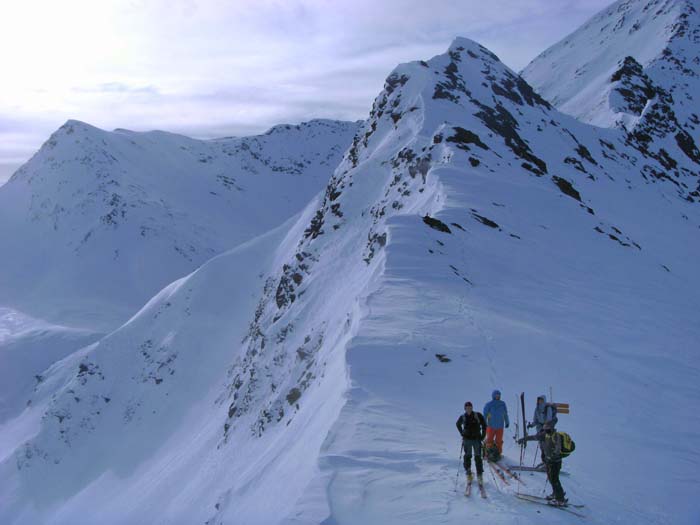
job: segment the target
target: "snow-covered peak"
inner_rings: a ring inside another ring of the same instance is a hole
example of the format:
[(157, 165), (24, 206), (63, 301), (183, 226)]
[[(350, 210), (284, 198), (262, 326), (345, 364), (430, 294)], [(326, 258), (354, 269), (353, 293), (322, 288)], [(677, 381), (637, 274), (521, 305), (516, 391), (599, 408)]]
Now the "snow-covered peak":
[[(695, 2), (690, 0), (620, 0), (597, 14), (580, 28), (544, 52), (522, 71), (522, 75), (540, 94), (562, 111), (597, 126), (628, 126), (631, 122), (629, 110), (636, 112), (638, 108), (619, 104), (619, 90), (613, 78), (628, 56), (642, 66), (644, 75), (656, 86), (672, 96), (672, 106), (679, 124), (698, 141), (700, 126), (696, 99), (700, 89), (700, 17)], [(639, 103), (643, 103), (643, 99), (635, 95)]]
[(281, 127), (275, 133), (235, 139), (200, 140), (162, 131), (137, 132), (125, 130), (106, 131), (76, 120), (69, 120), (50, 136), (43, 146), (0, 190), (0, 242), (3, 246), (3, 270), (0, 274), (0, 303), (48, 320), (102, 329), (116, 326), (165, 284), (193, 270), (212, 256), (268, 230), (298, 212), (315, 193), (321, 190), (350, 142), (359, 124), (327, 120)]

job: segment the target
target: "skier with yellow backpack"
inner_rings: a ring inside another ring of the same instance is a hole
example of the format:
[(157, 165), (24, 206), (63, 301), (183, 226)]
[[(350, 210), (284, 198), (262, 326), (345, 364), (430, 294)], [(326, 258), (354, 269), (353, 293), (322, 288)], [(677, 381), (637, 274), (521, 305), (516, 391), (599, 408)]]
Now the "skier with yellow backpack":
[(562, 459), (570, 455), (575, 449), (575, 443), (567, 433), (556, 431), (554, 425), (553, 421), (548, 421), (543, 424), (542, 431), (534, 435), (525, 437), (518, 440), (519, 445), (525, 443), (525, 441), (538, 440), (541, 448), (543, 457), (547, 470), (547, 476), (554, 492), (547, 498), (552, 505), (561, 506), (566, 506), (568, 502), (565, 496), (565, 493), (560, 481), (559, 477), (562, 466)]

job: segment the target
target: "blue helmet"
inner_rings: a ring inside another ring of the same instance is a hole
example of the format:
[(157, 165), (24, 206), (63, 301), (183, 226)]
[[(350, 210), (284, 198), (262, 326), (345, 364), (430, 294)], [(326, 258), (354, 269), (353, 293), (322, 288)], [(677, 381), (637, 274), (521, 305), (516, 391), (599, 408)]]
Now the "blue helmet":
[(497, 397), (495, 396), (500, 396), (501, 394), (500, 390), (497, 389), (492, 392), (492, 399), (494, 399)]

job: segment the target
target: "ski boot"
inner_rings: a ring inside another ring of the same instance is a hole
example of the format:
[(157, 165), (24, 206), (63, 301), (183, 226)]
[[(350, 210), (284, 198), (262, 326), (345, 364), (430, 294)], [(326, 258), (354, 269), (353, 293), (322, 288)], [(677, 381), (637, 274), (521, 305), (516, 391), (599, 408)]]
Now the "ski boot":
[(477, 473), (477, 481), (479, 485), (479, 486), (483, 486), (483, 478), (482, 473)]
[(564, 497), (565, 498), (559, 499), (553, 499), (548, 502), (550, 505), (554, 506), (563, 507), (567, 506), (568, 502), (568, 499)]
[(473, 481), (473, 473), (471, 471), (467, 471), (467, 482), (470, 483)]

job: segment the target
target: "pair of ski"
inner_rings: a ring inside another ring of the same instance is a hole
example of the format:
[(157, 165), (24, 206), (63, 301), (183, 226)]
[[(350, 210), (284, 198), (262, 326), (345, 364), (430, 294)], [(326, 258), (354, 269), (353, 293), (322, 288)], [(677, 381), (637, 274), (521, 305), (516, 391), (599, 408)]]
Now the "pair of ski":
[(511, 469), (511, 468), (499, 462), (498, 463), (490, 461), (487, 461), (491, 469), (492, 469), (505, 485), (509, 485), (510, 484), (506, 476), (519, 481), (524, 484), (524, 481), (515, 473)]
[(534, 472), (539, 472), (546, 473), (546, 468), (544, 465), (538, 466), (526, 466), (512, 465), (508, 467), (513, 471)]
[(583, 518), (587, 517), (585, 515), (573, 509), (580, 509), (584, 507), (584, 505), (573, 504), (559, 505), (555, 504), (553, 501), (546, 498), (527, 494), (515, 494), (516, 498), (533, 503), (543, 505), (561, 510)]
[[(473, 479), (472, 478), (468, 478), (465, 494), (466, 497), (469, 497), (471, 495), (472, 483)], [(478, 481), (477, 483), (481, 497), (485, 499), (487, 496), (483, 485), (483, 481)]]

